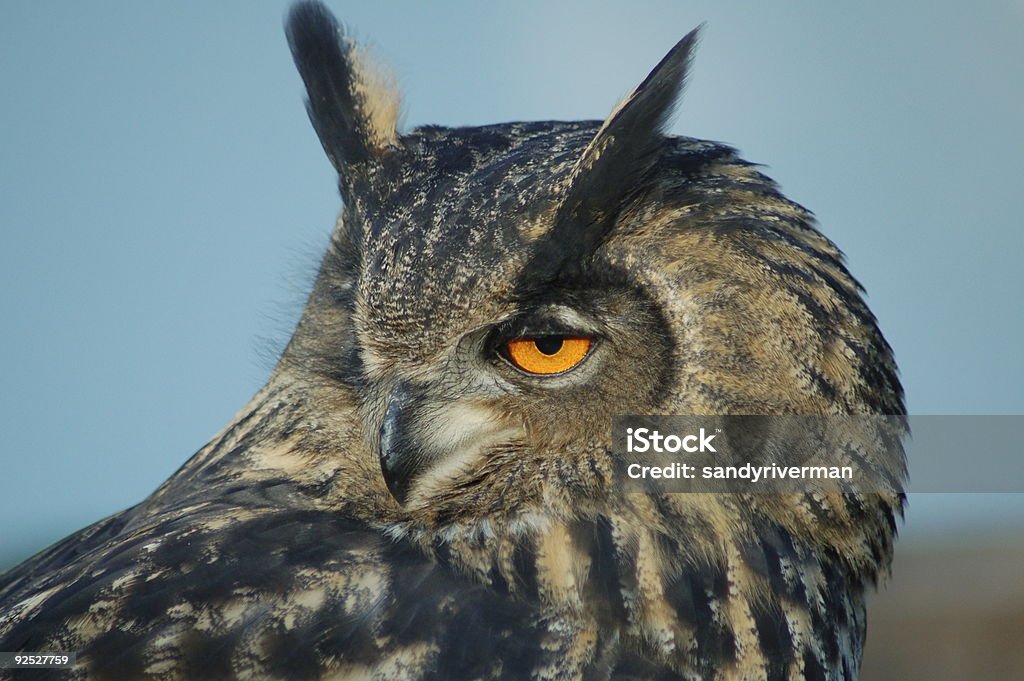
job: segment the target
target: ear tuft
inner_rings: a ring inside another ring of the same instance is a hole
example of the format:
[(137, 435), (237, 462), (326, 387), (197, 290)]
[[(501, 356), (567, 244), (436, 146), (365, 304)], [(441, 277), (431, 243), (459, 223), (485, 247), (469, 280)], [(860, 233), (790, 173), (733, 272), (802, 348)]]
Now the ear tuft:
[(663, 136), (683, 90), (692, 56), (700, 31), (698, 26), (675, 45), (640, 85), (613, 110), (577, 161), (564, 187), (564, 196), (556, 219), (553, 236), (568, 251), (587, 254), (592, 251), (610, 228), (624, 201), (642, 181), (657, 160), (663, 141)]
[(396, 144), (400, 99), (394, 80), (368, 57), (345, 32), (330, 12), (320, 2), (298, 2), (290, 11), (286, 21), (286, 33), (293, 57), (308, 92), (307, 107), (312, 123), (331, 162), (344, 179), (356, 165), (371, 161)]
[(630, 138), (635, 142), (640, 142), (647, 136), (649, 142), (657, 142), (656, 137), (664, 133), (678, 104), (685, 85), (689, 69), (702, 26), (698, 26), (681, 39), (666, 55), (637, 88), (616, 106), (604, 123), (591, 144), (591, 148), (609, 137)]

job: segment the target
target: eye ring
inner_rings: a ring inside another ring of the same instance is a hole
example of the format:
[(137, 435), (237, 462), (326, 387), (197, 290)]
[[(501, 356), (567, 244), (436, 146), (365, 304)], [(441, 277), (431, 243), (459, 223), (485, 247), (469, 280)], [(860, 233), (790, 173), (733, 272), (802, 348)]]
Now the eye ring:
[(591, 338), (565, 335), (545, 335), (514, 338), (505, 342), (501, 349), (503, 357), (516, 368), (527, 374), (537, 376), (552, 376), (565, 373), (575, 368), (589, 355), (593, 342)]

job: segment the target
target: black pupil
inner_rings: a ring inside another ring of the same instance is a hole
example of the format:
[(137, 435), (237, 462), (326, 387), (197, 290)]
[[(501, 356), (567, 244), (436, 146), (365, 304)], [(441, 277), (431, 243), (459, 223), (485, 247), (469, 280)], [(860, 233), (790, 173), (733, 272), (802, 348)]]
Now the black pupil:
[(546, 355), (554, 355), (562, 348), (564, 340), (562, 337), (554, 336), (548, 336), (546, 337), (537, 337), (534, 342), (537, 348), (540, 352)]

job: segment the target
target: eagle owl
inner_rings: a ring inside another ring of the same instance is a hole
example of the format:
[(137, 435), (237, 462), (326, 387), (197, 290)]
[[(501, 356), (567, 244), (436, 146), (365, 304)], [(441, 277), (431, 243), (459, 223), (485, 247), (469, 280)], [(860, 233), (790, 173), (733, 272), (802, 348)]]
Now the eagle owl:
[(287, 38), (308, 93), (308, 115), (338, 175), (343, 208), (298, 326), (267, 383), (227, 427), (143, 502), (66, 538), (0, 577), (0, 651), (75, 651), (78, 660), (70, 671), (0, 671), (4, 674), (75, 679), (525, 679), (849, 680), (857, 677), (865, 631), (865, 591), (888, 569), (902, 494), (629, 494), (614, 483), (610, 422), (616, 414), (904, 414), (903, 399), (892, 354), (836, 246), (817, 230), (812, 216), (728, 146), (663, 132), (683, 87), (697, 35), (687, 34), (605, 120), (512, 123), (479, 127), (396, 129), (399, 95), (320, 4), (295, 5), (286, 22)]

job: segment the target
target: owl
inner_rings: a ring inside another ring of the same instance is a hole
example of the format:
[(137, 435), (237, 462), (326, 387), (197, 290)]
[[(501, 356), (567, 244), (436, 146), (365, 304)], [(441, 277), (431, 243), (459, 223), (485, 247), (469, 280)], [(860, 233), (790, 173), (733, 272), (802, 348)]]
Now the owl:
[(308, 94), (308, 114), (338, 177), (343, 207), (296, 330), (266, 384), (228, 426), (143, 502), (77, 532), (0, 577), (0, 651), (75, 652), (70, 670), (0, 670), (11, 678), (136, 679), (771, 680), (839, 681), (857, 678), (865, 632), (865, 592), (887, 572), (904, 497), (899, 493), (772, 494), (627, 494), (617, 482), (609, 425), (616, 414), (899, 415), (905, 408), (893, 356), (837, 247), (817, 230), (813, 217), (729, 146), (664, 133), (685, 82), (698, 32), (687, 34), (605, 120), (397, 129), (400, 96), (320, 3), (294, 5), (286, 21), (287, 38)]

